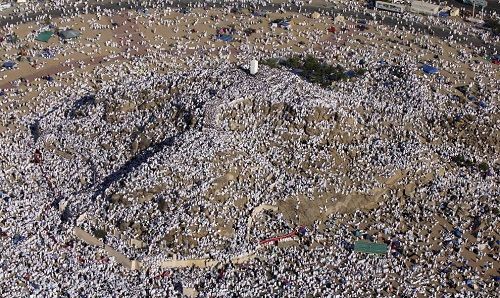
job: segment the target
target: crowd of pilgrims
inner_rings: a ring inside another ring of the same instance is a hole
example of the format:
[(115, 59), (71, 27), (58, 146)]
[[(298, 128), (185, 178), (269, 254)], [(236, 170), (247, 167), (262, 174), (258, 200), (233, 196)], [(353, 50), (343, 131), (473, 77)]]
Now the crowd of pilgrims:
[[(419, 60), (431, 51), (387, 53), (377, 46), (355, 47), (356, 40), (350, 40), (344, 45), (328, 45), (326, 58), (342, 56), (348, 68), (362, 60), (367, 72), (356, 79), (336, 82), (326, 90), (286, 70), (262, 66), (256, 76), (249, 75), (244, 64), (254, 57), (287, 56), (286, 50), (271, 52), (257, 46), (240, 48), (237, 65), (195, 53), (188, 59), (190, 68), (170, 72), (172, 52), (150, 51), (142, 57), (130, 57), (126, 63), (102, 64), (91, 72), (72, 72), (53, 81), (29, 87), (40, 91), (41, 100), (34, 111), (19, 116), (25, 90), (7, 91), (3, 96), (3, 130), (0, 140), (1, 159), (0, 192), (0, 293), (15, 297), (35, 296), (170, 297), (182, 294), (184, 288), (195, 288), (200, 297), (278, 296), (355, 297), (364, 295), (425, 296), (449, 292), (461, 297), (480, 295), (491, 296), (498, 291), (498, 141), (495, 137), (498, 130), (498, 71), (493, 64), (474, 65), (471, 56), (485, 49), (465, 50), (452, 61), (434, 61), (455, 78), (422, 74)], [(384, 181), (398, 171), (404, 173), (397, 186), (390, 189), (375, 209), (346, 212), (327, 212), (329, 206), (354, 194), (368, 196), (373, 189), (386, 187)], [(72, 233), (75, 225), (91, 233), (104, 230), (103, 241), (130, 258), (143, 262), (142, 270), (132, 271), (111, 260), (101, 249), (84, 243)], [(163, 269), (159, 264), (175, 255), (178, 259), (209, 258), (220, 260), (220, 267)], [(475, 90), (475, 101), (445, 92), (460, 82), (461, 62), (472, 66), (476, 75), (467, 90)], [(292, 245), (259, 245), (259, 240), (293, 231), (301, 224), (309, 231)], [(264, 212), (250, 228), (247, 221), (255, 207), (265, 204), (281, 206), (283, 201), (297, 198), (296, 215), (280, 207), (278, 212)], [(353, 251), (353, 244), (361, 239), (390, 245), (388, 254), (376, 256)], [(257, 257), (241, 265), (231, 264), (230, 258), (255, 253)], [(403, 39), (416, 31), (401, 27), (388, 34)], [(146, 248), (133, 248), (129, 239), (141, 239)], [(404, 192), (405, 186), (415, 182), (415, 191)]]

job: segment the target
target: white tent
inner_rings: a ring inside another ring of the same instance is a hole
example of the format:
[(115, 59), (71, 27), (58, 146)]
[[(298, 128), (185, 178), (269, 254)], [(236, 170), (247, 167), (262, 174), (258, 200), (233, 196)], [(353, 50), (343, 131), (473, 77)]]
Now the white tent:
[(334, 22), (338, 24), (339, 23), (345, 23), (345, 19), (342, 15), (338, 15), (334, 18)]
[(311, 14), (311, 18), (313, 19), (317, 19), (321, 16), (318, 12), (314, 12)]
[(450, 16), (459, 16), (460, 14), (460, 10), (457, 8), (454, 8), (450, 9), (450, 13), (449, 11)]

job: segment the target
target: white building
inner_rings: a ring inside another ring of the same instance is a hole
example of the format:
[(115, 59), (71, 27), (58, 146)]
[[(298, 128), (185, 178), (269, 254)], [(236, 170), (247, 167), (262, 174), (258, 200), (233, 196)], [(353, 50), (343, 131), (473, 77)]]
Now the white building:
[(377, 9), (395, 12), (402, 13), (406, 11), (406, 7), (404, 4), (392, 3), (387, 2), (383, 1), (377, 1), (375, 2), (375, 6)]
[(438, 14), (440, 10), (440, 6), (422, 1), (412, 1), (410, 6), (409, 9), (411, 12), (416, 13), (428, 15), (438, 15)]

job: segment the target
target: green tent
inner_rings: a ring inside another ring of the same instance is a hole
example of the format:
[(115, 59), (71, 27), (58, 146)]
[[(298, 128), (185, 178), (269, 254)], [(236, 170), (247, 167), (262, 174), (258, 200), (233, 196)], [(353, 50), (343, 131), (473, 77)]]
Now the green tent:
[(388, 245), (381, 243), (377, 243), (366, 241), (357, 241), (354, 246), (354, 250), (357, 252), (367, 253), (378, 254), (383, 254), (387, 253), (388, 249)]
[(52, 31), (42, 31), (35, 39), (35, 40), (44, 42), (48, 42), (48, 40), (52, 37), (53, 33)]

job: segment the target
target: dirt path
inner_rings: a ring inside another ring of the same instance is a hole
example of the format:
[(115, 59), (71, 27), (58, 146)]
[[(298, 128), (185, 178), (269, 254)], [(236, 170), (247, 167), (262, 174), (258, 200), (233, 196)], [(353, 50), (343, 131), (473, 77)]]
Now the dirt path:
[(88, 244), (91, 245), (104, 248), (104, 249), (109, 256), (114, 258), (116, 262), (124, 266), (129, 269), (134, 270), (138, 270), (142, 267), (142, 263), (136, 260), (132, 260), (128, 258), (123, 254), (117, 251), (109, 245), (105, 245), (102, 241), (93, 236), (79, 227), (72, 228), (75, 235), (77, 237)]

